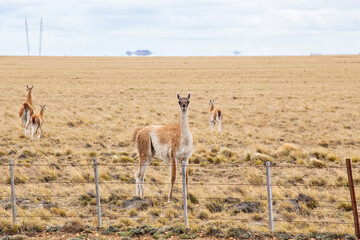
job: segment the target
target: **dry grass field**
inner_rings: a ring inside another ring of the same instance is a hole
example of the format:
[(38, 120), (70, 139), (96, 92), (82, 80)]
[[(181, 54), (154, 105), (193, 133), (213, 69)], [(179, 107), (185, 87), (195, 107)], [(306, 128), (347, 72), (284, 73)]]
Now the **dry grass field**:
[[(144, 225), (157, 227), (182, 225), (182, 191), (180, 169), (177, 176), (174, 202), (169, 204), (166, 199), (169, 187), (169, 167), (156, 157), (145, 178), (145, 200), (137, 202), (133, 198), (135, 194), (134, 176), (138, 159), (130, 139), (134, 130), (138, 126), (178, 123), (179, 113), (176, 92), (185, 95), (188, 91), (192, 93), (189, 111), (189, 120), (194, 142), (194, 153), (190, 160), (189, 199), (189, 224), (194, 233), (203, 231), (211, 235), (226, 235), (229, 229), (239, 227), (260, 232), (268, 232), (266, 179), (264, 163), (270, 160), (276, 167), (272, 168), (275, 228), (279, 232), (300, 233), (327, 232), (353, 234), (352, 216), (344, 158), (351, 158), (354, 166), (360, 167), (360, 94), (360, 56), (248, 57), (126, 57), (122, 58), (98, 57), (4, 57), (0, 58), (0, 161), (2, 165), (0, 169), (0, 226), (5, 232), (10, 230), (11, 210), (8, 206), (10, 192), (8, 163), (11, 157), (19, 166), (15, 166), (17, 196), (22, 200), (18, 203), (19, 227), (24, 230), (42, 230), (49, 226), (64, 225), (75, 222), (96, 227), (96, 210), (94, 194), (92, 159), (97, 157), (100, 165), (101, 195), (105, 228), (111, 225), (122, 229)], [(25, 136), (18, 112), (27, 95), (26, 84), (34, 86), (32, 96), (35, 107), (46, 103), (42, 139), (32, 140)], [(209, 98), (216, 98), (216, 105), (223, 110), (223, 132), (210, 131), (208, 118)], [(356, 185), (360, 183), (360, 168), (353, 170)], [(244, 202), (251, 202), (255, 207), (244, 211), (240, 206)]]

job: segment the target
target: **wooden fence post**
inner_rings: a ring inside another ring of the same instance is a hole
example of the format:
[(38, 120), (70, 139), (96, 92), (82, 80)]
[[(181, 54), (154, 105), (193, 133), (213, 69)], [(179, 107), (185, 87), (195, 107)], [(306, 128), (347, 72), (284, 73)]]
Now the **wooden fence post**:
[(97, 209), (98, 221), (98, 228), (101, 228), (102, 224), (101, 217), (101, 213), (100, 198), (99, 183), (98, 170), (98, 166), (97, 159), (94, 159), (94, 170), (95, 178), (96, 196)]
[(16, 219), (17, 215), (16, 206), (15, 187), (14, 174), (14, 164), (13, 159), (11, 159), (9, 164), (10, 168), (10, 173), (11, 191), (11, 196), (12, 208), (13, 224), (16, 224), (17, 220)]
[(272, 198), (271, 181), (270, 167), (270, 163), (268, 160), (266, 163), (266, 169), (267, 185), (267, 189), (268, 203), (269, 221), (269, 227), (271, 232), (274, 232), (273, 214), (272, 203)]
[(186, 167), (187, 167), (185, 162), (182, 162), (182, 171), (183, 189), (183, 196), (184, 214), (184, 218), (185, 226), (187, 229), (188, 225), (188, 215), (187, 202), (187, 198), (186, 175)]
[(347, 170), (348, 176), (348, 180), (350, 192), (350, 194), (352, 205), (354, 221), (355, 230), (355, 234), (358, 240), (359, 239), (360, 239), (359, 220), (355, 194), (353, 179), (351, 164), (351, 162), (349, 158), (347, 158), (346, 161)]

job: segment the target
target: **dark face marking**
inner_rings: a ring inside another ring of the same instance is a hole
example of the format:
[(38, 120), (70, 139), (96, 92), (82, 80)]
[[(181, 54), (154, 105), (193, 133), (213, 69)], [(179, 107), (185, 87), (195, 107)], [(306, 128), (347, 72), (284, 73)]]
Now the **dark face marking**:
[(184, 111), (188, 108), (190, 102), (188, 98), (180, 98), (178, 103), (179, 103), (180, 108)]
[(187, 98), (181, 98), (179, 94), (177, 94), (178, 100), (179, 105), (181, 110), (184, 111), (186, 111), (189, 105), (190, 101), (190, 93), (189, 93)]

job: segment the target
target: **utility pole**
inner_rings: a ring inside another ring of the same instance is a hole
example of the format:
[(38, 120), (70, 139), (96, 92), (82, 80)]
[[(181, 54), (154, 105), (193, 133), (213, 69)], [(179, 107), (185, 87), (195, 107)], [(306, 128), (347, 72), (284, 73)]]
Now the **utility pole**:
[(39, 46), (39, 56), (41, 56), (41, 49), (42, 45), (41, 47), (42, 41), (42, 27), (43, 23), (42, 18), (41, 16), (40, 27), (40, 31)]
[(30, 50), (29, 41), (28, 28), (27, 19), (25, 16), (25, 27), (26, 31), (27, 45), (28, 55), (30, 55)]

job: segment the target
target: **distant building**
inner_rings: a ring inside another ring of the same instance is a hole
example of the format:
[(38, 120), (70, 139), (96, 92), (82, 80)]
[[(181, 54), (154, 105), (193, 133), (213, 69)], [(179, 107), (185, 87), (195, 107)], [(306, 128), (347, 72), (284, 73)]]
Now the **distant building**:
[(151, 51), (147, 50), (137, 50), (134, 52), (132, 52), (128, 50), (126, 53), (129, 57), (130, 56), (133, 54), (139, 56), (148, 56), (152, 54)]

